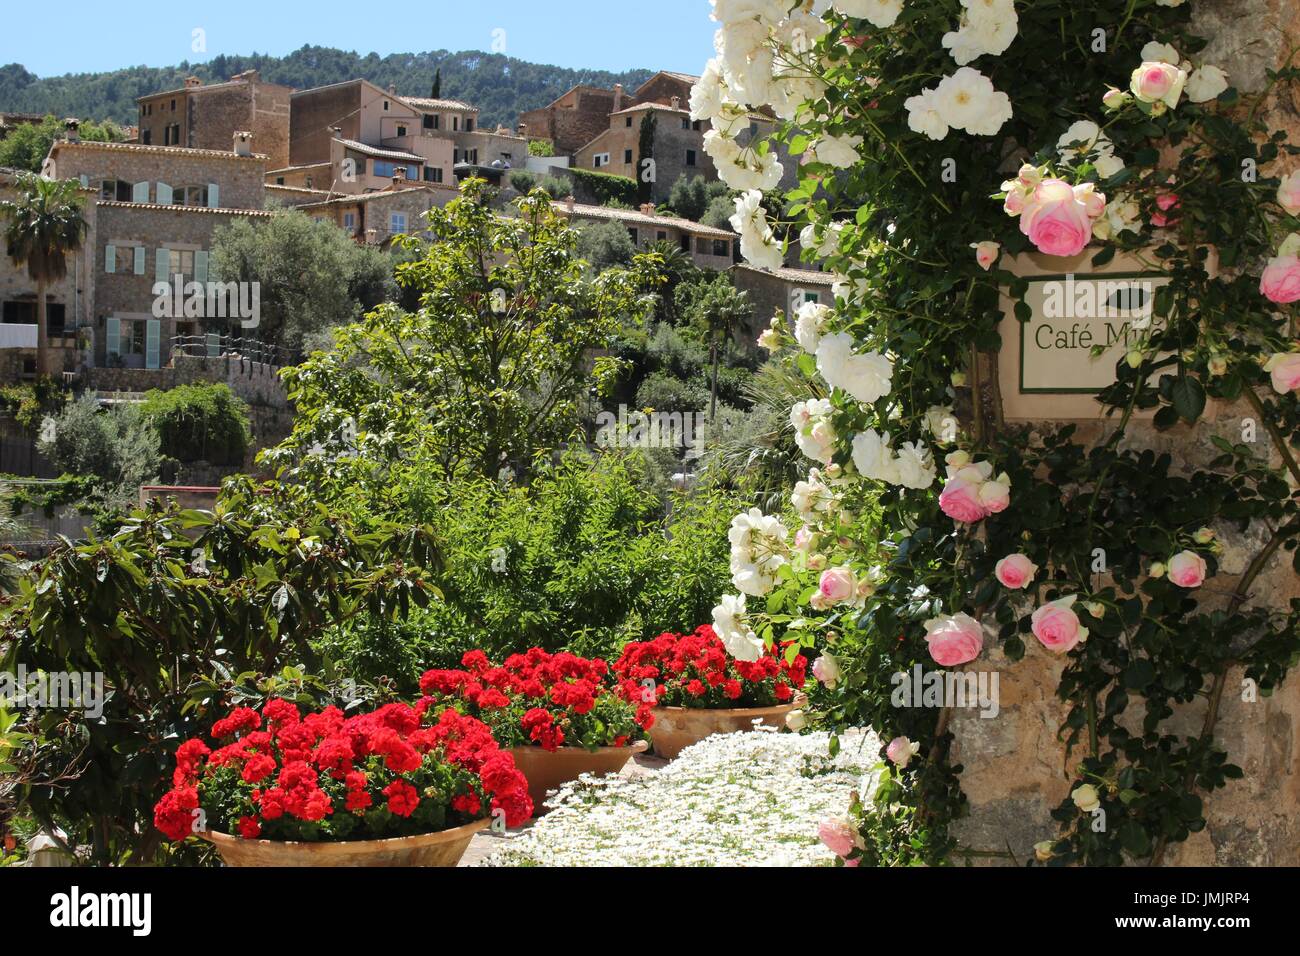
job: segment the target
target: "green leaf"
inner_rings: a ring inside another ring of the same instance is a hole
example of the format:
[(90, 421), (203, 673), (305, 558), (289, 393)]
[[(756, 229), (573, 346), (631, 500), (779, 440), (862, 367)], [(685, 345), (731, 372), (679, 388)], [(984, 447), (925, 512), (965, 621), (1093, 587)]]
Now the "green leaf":
[(1195, 422), (1201, 415), (1206, 405), (1206, 396), (1203, 388), (1199, 380), (1192, 376), (1182, 375), (1173, 382), (1171, 389), (1171, 400), (1179, 416), (1189, 423)]

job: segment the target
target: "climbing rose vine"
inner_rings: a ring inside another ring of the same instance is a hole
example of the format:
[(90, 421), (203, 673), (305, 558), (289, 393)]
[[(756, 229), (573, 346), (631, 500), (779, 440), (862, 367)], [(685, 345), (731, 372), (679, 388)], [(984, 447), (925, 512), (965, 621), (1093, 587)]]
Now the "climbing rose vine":
[[(731, 654), (748, 662), (787, 642), (824, 649), (822, 721), (834, 728), (869, 725), (879, 733), (888, 772), (825, 833), (845, 863), (944, 863), (974, 848), (959, 845), (951, 824), (968, 810), (951, 756), (950, 710), (892, 706), (890, 676), (915, 667), (959, 669), (994, 654), (1012, 664), (1030, 653), (1057, 663), (1071, 794), (1051, 813), (1058, 827), (1034, 848), (1037, 863), (1162, 862), (1168, 847), (1206, 826), (1202, 795), (1243, 774), (1213, 736), (1230, 669), (1269, 692), (1300, 653), (1300, 602), (1274, 607), (1253, 589), (1261, 573), (1297, 547), (1300, 356), (1290, 304), (1300, 300), (1300, 174), (1284, 135), (1267, 129), (1257, 108), (1270, 89), (1247, 103), (1192, 31), (1190, 5), (1172, 0), (960, 0), (713, 0), (717, 51), (691, 95), (691, 115), (710, 124), (704, 146), (738, 196), (733, 224), (750, 263), (775, 268), (792, 252), (835, 273), (834, 302), (797, 302), (775, 316), (760, 342), (807, 387), (789, 414), (794, 440), (811, 465), (784, 515), (749, 511), (732, 526), (734, 588), (714, 611), (714, 629)], [(1135, 319), (1112, 383), (1097, 396), (1096, 424), (1019, 426), (1004, 420), (996, 378), (1004, 295), (1021, 323), (1031, 318), (1027, 280), (1012, 268), (1025, 252), (1051, 259), (1082, 255), (1099, 268), (1121, 253), (1169, 280), (1155, 289), (1148, 315)], [(1139, 445), (1131, 426), (1139, 415), (1176, 437), (1187, 463)], [(756, 112), (782, 121), (771, 139), (752, 141), (747, 131)], [(790, 163), (798, 166), (799, 186), (781, 196), (773, 192)], [(1203, 720), (1191, 735), (1173, 720), (1194, 703)], [(1241, 410), (1236, 419), (1206, 417), (1209, 400)], [(1268, 441), (1253, 443), (1236, 430), (1247, 415)], [(1270, 85), (1296, 80), (1290, 66), (1270, 74)]]

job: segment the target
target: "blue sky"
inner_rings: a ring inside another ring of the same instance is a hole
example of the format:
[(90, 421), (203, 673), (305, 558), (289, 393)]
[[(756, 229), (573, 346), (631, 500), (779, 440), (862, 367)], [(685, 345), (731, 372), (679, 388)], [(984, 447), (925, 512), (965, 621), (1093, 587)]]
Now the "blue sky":
[[(583, 0), (413, 0), (399, 13), (396, 3), (318, 0), (299, 3), (238, 0), (192, 4), (62, 0), (53, 21), (49, 3), (8, 3), (0, 36), (0, 65), (18, 62), (39, 76), (101, 71), (136, 65), (165, 66), (185, 61), (200, 62), (218, 54), (285, 54), (307, 43), (381, 54), (435, 50), (491, 50), (495, 36), (504, 40), (506, 54), (526, 60), (563, 66), (616, 70), (652, 68), (698, 73), (711, 53), (712, 24), (708, 0), (634, 0), (630, 2)], [(205, 30), (207, 53), (192, 52), (193, 29)]]

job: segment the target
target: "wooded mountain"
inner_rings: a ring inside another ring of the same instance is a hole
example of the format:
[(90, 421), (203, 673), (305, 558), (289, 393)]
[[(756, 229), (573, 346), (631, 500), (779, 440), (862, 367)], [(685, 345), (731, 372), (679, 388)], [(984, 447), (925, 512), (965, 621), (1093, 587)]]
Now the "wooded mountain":
[(255, 54), (244, 56), (219, 55), (206, 62), (158, 68), (139, 66), (112, 71), (39, 78), (17, 63), (0, 67), (0, 111), (43, 113), (133, 124), (137, 121), (136, 97), (181, 87), (186, 76), (194, 75), (208, 82), (218, 82), (249, 69), (258, 69), (264, 80), (302, 89), (363, 77), (383, 87), (393, 84), (402, 95), (429, 97), (436, 70), (441, 70), (441, 97), (464, 100), (480, 108), (480, 124), (490, 127), (500, 124), (515, 126), (520, 112), (546, 105), (573, 85), (586, 84), (608, 88), (621, 82), (631, 91), (653, 73), (643, 68), (620, 73), (572, 69), (534, 63), (482, 51), (403, 53), (381, 56), (308, 45), (283, 57)]

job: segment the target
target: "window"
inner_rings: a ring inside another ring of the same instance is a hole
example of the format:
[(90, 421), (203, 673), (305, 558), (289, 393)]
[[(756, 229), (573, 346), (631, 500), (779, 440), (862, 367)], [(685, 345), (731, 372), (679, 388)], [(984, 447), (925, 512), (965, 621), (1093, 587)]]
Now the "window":
[(639, 245), (639, 238), (638, 229), (634, 227), (629, 227), (628, 230), (633, 245)]
[(282, 186), (285, 185), (285, 177), (276, 177), (276, 185)]
[(164, 146), (176, 146), (180, 145), (180, 128), (179, 124), (168, 124), (164, 129)]
[(687, 149), (686, 152), (685, 165), (688, 167), (696, 167), (696, 151), (692, 149)]
[(443, 169), (440, 167), (428, 167), (426, 166), (424, 170), (424, 178), (426, 182), (443, 183)]
[(382, 107), (384, 111), (388, 111), (390, 107), (389, 101), (384, 99), (383, 103), (383, 107)]
[[(37, 306), (35, 302), (17, 301), (6, 301), (3, 306), (3, 316), (2, 320), (4, 324), (37, 324)], [(46, 308), (47, 334), (51, 337), (61, 337), (65, 335), (66, 309), (65, 304), (49, 301)]]
[(478, 155), (477, 148), (472, 149), (466, 149), (464, 153), (465, 161), (473, 165), (478, 163)]
[(405, 212), (394, 211), (390, 213), (390, 233), (405, 233), (407, 226), (407, 217)]
[(170, 102), (171, 111), (176, 112), (176, 107), (177, 101), (173, 98)]
[(395, 164), (391, 162), (375, 160), (373, 164), (373, 169), (372, 174), (377, 177), (393, 177), (395, 169)]
[(396, 135), (399, 137), (403, 137), (407, 135), (407, 127), (404, 125), (398, 125), (396, 128)]
[(204, 185), (193, 185), (191, 186), (175, 187), (173, 191), (173, 200), (174, 204), (187, 206), (208, 207), (208, 187)]
[(702, 122), (697, 120), (693, 122), (692, 126), (693, 130), (699, 132), (702, 128)]
[(459, 131), (460, 127), (460, 117), (456, 114), (453, 118), (453, 131)]
[(691, 249), (691, 236), (683, 234), (680, 238), (680, 247), (683, 252), (690, 253)]
[(474, 119), (471, 117), (467, 117), (465, 121), (465, 128), (467, 132), (472, 132), (474, 129)]
[(513, 157), (511, 152), (501, 152), (500, 156), (503, 161), (507, 163), (511, 162)]
[(631, 164), (633, 161), (633, 149), (625, 149), (624, 154), (624, 158), (623, 160), (624, 164)]
[(724, 239), (714, 239), (712, 242), (712, 253), (714, 256), (725, 257), (730, 255), (730, 244), (728, 240)]
[(194, 275), (194, 252), (190, 250), (181, 250), (174, 249), (168, 250), (169, 256), (169, 276), (181, 275), (187, 280), (192, 279)]
[(610, 164), (610, 155), (607, 151), (606, 153), (598, 153), (593, 156), (593, 168), (599, 169)]
[(688, 117), (683, 117), (681, 120), (681, 128), (684, 130), (689, 130), (691, 127), (691, 122)]
[(657, 241), (666, 241), (668, 237), (666, 230), (658, 230), (656, 234)]
[(632, 118), (629, 114), (629, 116), (625, 117), (625, 125), (627, 128), (631, 128), (633, 124)]
[(128, 202), (133, 202), (134, 184), (119, 180), (105, 180), (100, 187), (100, 200)]
[(346, 230), (350, 231), (355, 231), (355, 213), (351, 212), (346, 212), (343, 216), (343, 225)]
[(804, 303), (811, 303), (815, 304), (819, 302), (819, 293), (804, 291), (802, 297)]
[(147, 145), (151, 145), (151, 135), (152, 131), (148, 129), (142, 130), (142, 144)]
[(435, 130), (439, 128), (439, 117), (435, 114), (424, 114), (422, 120), (422, 127), (425, 129), (433, 129)]

